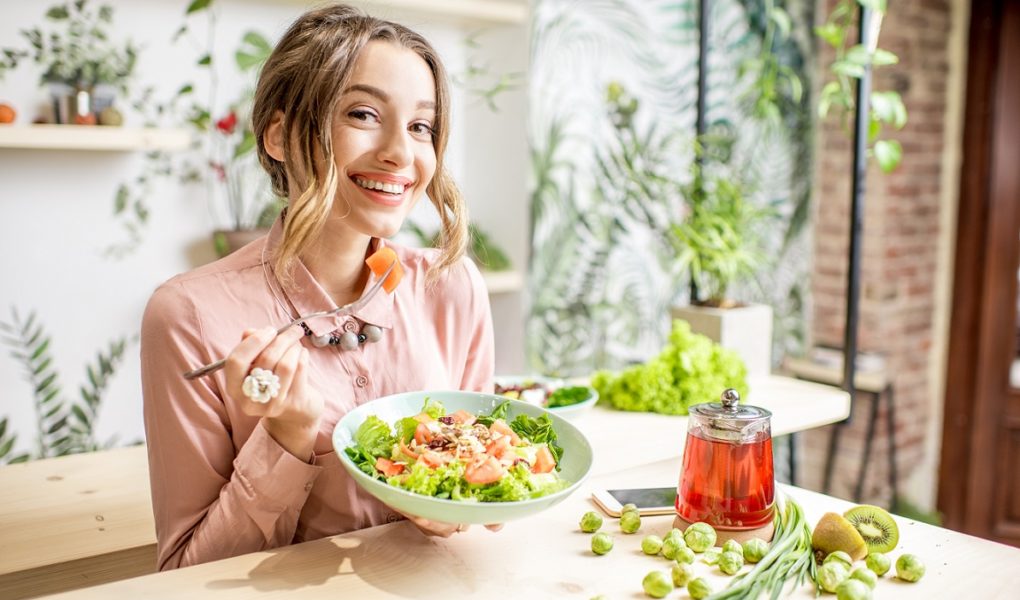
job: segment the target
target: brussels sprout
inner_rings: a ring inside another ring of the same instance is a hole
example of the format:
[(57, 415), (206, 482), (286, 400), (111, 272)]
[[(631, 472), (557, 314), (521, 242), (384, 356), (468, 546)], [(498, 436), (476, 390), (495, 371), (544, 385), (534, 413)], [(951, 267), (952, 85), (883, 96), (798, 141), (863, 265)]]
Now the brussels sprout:
[(834, 561), (822, 565), (817, 569), (816, 576), (816, 580), (820, 587), (827, 592), (834, 593), (839, 585), (848, 578), (848, 572), (840, 562)]
[(684, 531), (684, 539), (688, 547), (697, 552), (702, 552), (714, 546), (717, 538), (716, 532), (712, 526), (703, 522), (699, 522), (691, 525)]
[(742, 547), (742, 552), (745, 560), (749, 563), (758, 563), (768, 552), (769, 548), (769, 544), (760, 538), (752, 538), (745, 542)]
[(722, 553), (720, 549), (716, 548), (711, 548), (704, 553), (702, 557), (702, 562), (709, 565), (716, 565), (720, 558)]
[(917, 582), (925, 575), (926, 568), (919, 558), (911, 554), (903, 554), (897, 560), (895, 565), (898, 578), (908, 582)]
[(686, 547), (682, 547), (676, 552), (675, 559), (676, 563), (689, 564), (693, 564), (695, 560), (696, 556), (693, 550)]
[(823, 564), (833, 562), (837, 562), (843, 566), (848, 571), (853, 567), (853, 559), (845, 551), (836, 551), (831, 553), (824, 559)]
[(845, 579), (836, 589), (837, 600), (871, 600), (872, 596), (872, 591), (866, 584), (856, 579)]
[(622, 506), (621, 515), (628, 512), (637, 512), (637, 508), (635, 504), (631, 503), (628, 503)]
[(622, 514), (620, 518), (620, 528), (624, 533), (631, 534), (636, 532), (639, 530), (641, 523), (641, 519), (637, 512), (630, 511)]
[(614, 541), (612, 537), (606, 533), (600, 532), (593, 535), (591, 541), (591, 548), (594, 553), (599, 555), (603, 555), (611, 551), (614, 545)]
[(599, 530), (603, 524), (603, 520), (600, 515), (593, 511), (587, 511), (582, 517), (580, 521), (580, 528), (582, 532), (589, 533), (593, 533)]
[(677, 588), (681, 588), (688, 584), (694, 577), (694, 571), (690, 564), (674, 564), (671, 569), (671, 574), (674, 584)]
[(877, 585), (878, 577), (873, 571), (864, 566), (858, 566), (853, 568), (849, 576), (850, 578), (859, 580), (866, 584), (870, 589), (874, 589)]
[(663, 547), (663, 540), (655, 535), (648, 535), (641, 541), (641, 547), (643, 552), (648, 555), (657, 555)]
[(683, 532), (676, 528), (671, 528), (663, 538), (663, 540), (672, 538), (678, 540), (682, 547), (686, 547), (686, 543), (683, 538)]
[(662, 555), (667, 559), (671, 560), (675, 559), (679, 551), (687, 547), (683, 545), (682, 538), (668, 537), (662, 542), (661, 551)]
[(692, 580), (687, 584), (687, 589), (691, 598), (695, 600), (701, 600), (712, 594), (712, 588), (705, 579), (700, 577)]
[(724, 551), (720, 556), (718, 564), (721, 571), (729, 575), (735, 575), (744, 565), (744, 560), (741, 552), (729, 551)]
[(644, 578), (642, 582), (643, 588), (647, 595), (656, 598), (662, 598), (672, 592), (674, 588), (673, 582), (670, 576), (661, 571), (656, 570), (648, 573)]
[(608, 600), (606, 596), (604, 594), (600, 594), (596, 596), (594, 596), (589, 600)]
[(866, 566), (880, 577), (884, 575), (888, 572), (891, 566), (891, 559), (886, 555), (881, 553), (873, 552), (866, 557)]
[(731, 539), (725, 542), (722, 546), (722, 552), (734, 552), (742, 554), (743, 552), (741, 544), (735, 540)]

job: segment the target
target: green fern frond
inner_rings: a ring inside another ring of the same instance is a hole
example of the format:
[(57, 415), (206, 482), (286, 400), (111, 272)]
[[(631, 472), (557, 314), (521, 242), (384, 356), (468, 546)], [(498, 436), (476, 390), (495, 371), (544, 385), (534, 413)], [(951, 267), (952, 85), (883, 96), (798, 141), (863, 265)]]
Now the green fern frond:
[(26, 453), (11, 455), (18, 436), (12, 431), (8, 433), (8, 418), (5, 417), (0, 420), (0, 465), (7, 464), (13, 464), (27, 461), (31, 456)]
[(20, 362), (33, 391), (37, 424), (37, 453), (40, 458), (62, 455), (68, 453), (68, 437), (63, 430), (66, 423), (66, 410), (61, 395), (61, 388), (58, 375), (52, 366), (52, 358), (49, 353), (50, 339), (41, 325), (37, 323), (35, 312), (30, 313), (27, 318), (22, 318), (17, 309), (11, 308), (11, 322), (0, 322), (0, 330), (3, 334), (3, 342), (11, 348), (11, 355)]
[(86, 366), (87, 383), (79, 387), (81, 401), (70, 406), (70, 426), (74, 448), (76, 452), (92, 451), (111, 446), (112, 442), (101, 444), (96, 440), (95, 425), (103, 395), (122, 358), (128, 342), (122, 337), (110, 341), (106, 349), (98, 352), (94, 362)]

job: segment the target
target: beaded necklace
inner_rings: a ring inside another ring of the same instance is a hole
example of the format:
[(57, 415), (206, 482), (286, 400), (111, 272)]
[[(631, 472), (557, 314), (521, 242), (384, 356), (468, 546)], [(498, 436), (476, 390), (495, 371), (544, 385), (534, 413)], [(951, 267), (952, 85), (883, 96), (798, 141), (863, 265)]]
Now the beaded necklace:
[[(360, 332), (347, 331), (339, 332), (337, 330), (317, 336), (306, 323), (300, 322), (305, 335), (310, 337), (311, 344), (319, 349), (330, 345), (339, 347), (344, 350), (353, 350), (366, 343), (376, 343), (382, 338), (382, 329), (375, 325), (363, 323)], [(278, 296), (272, 281), (275, 277), (270, 278), (268, 264), (266, 260), (266, 251), (268, 244), (268, 237), (262, 248), (261, 261), (266, 282), (273, 296), (286, 314), (290, 315), (291, 311), (287, 304)], [(297, 318), (296, 314), (293, 318)]]

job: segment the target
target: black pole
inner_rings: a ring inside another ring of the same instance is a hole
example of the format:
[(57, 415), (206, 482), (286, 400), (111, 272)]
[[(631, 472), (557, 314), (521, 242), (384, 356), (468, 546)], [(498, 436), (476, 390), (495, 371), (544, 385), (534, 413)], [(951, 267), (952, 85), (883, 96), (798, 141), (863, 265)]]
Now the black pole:
[[(700, 144), (706, 130), (705, 121), (705, 110), (707, 83), (707, 61), (709, 32), (708, 27), (708, 0), (699, 0), (698, 5), (699, 14), (698, 18), (699, 40), (698, 69), (696, 108), (696, 138)], [(690, 301), (692, 305), (696, 304), (699, 296), (697, 283), (692, 274), (690, 284)], [(703, 152), (696, 151), (694, 159), (697, 166), (697, 171), (703, 183), (703, 173), (704, 161)], [(695, 195), (700, 196), (700, 190), (695, 190)]]
[[(859, 79), (856, 92), (854, 129), (849, 249), (846, 298), (846, 312), (843, 355), (843, 387), (850, 396), (850, 415), (833, 429), (827, 459), (824, 482), (824, 492), (829, 493), (833, 468), (841, 428), (852, 421), (855, 402), (855, 379), (859, 304), (861, 236), (863, 227), (865, 183), (867, 160), (867, 147), (869, 124), (869, 103), (872, 84), (872, 70), (870, 64), (864, 66), (864, 73)], [(861, 5), (859, 14), (858, 41), (865, 48), (872, 50), (873, 42), (870, 24), (874, 16), (871, 9)]]

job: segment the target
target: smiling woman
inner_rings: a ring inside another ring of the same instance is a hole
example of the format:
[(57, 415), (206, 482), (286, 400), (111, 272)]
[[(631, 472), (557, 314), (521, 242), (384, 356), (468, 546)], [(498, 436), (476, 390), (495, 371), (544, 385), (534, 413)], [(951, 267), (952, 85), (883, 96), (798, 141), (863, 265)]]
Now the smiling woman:
[[(445, 70), (431, 45), (413, 31), (338, 5), (303, 14), (289, 29), (265, 63), (256, 91), (252, 117), (259, 158), (275, 189), (289, 203), (269, 235), (216, 262), (169, 280), (152, 295), (142, 326), (142, 376), (152, 495), (161, 570), (328, 536), (401, 518), (399, 514), (359, 489), (341, 467), (329, 437), (340, 417), (356, 407), (381, 396), (416, 390), (451, 389), (491, 391), (494, 350), (488, 296), (477, 267), (463, 258), (467, 227), (464, 203), (442, 164), (449, 133), (449, 97)], [(350, 316), (309, 320), (278, 334), (276, 327), (302, 315), (331, 309), (357, 299), (372, 282), (366, 258), (383, 249), (397, 258), (405, 273), (399, 287), (373, 297)], [(427, 193), (444, 224), (440, 250), (403, 248), (384, 240), (398, 231), (411, 209)], [(225, 368), (209, 376), (186, 381), (181, 374), (215, 356), (227, 356)], [(447, 536), (467, 526), (411, 518), (424, 533)], [(252, 399), (253, 375), (267, 393)], [(358, 340), (347, 344), (312, 343), (332, 338)]]

